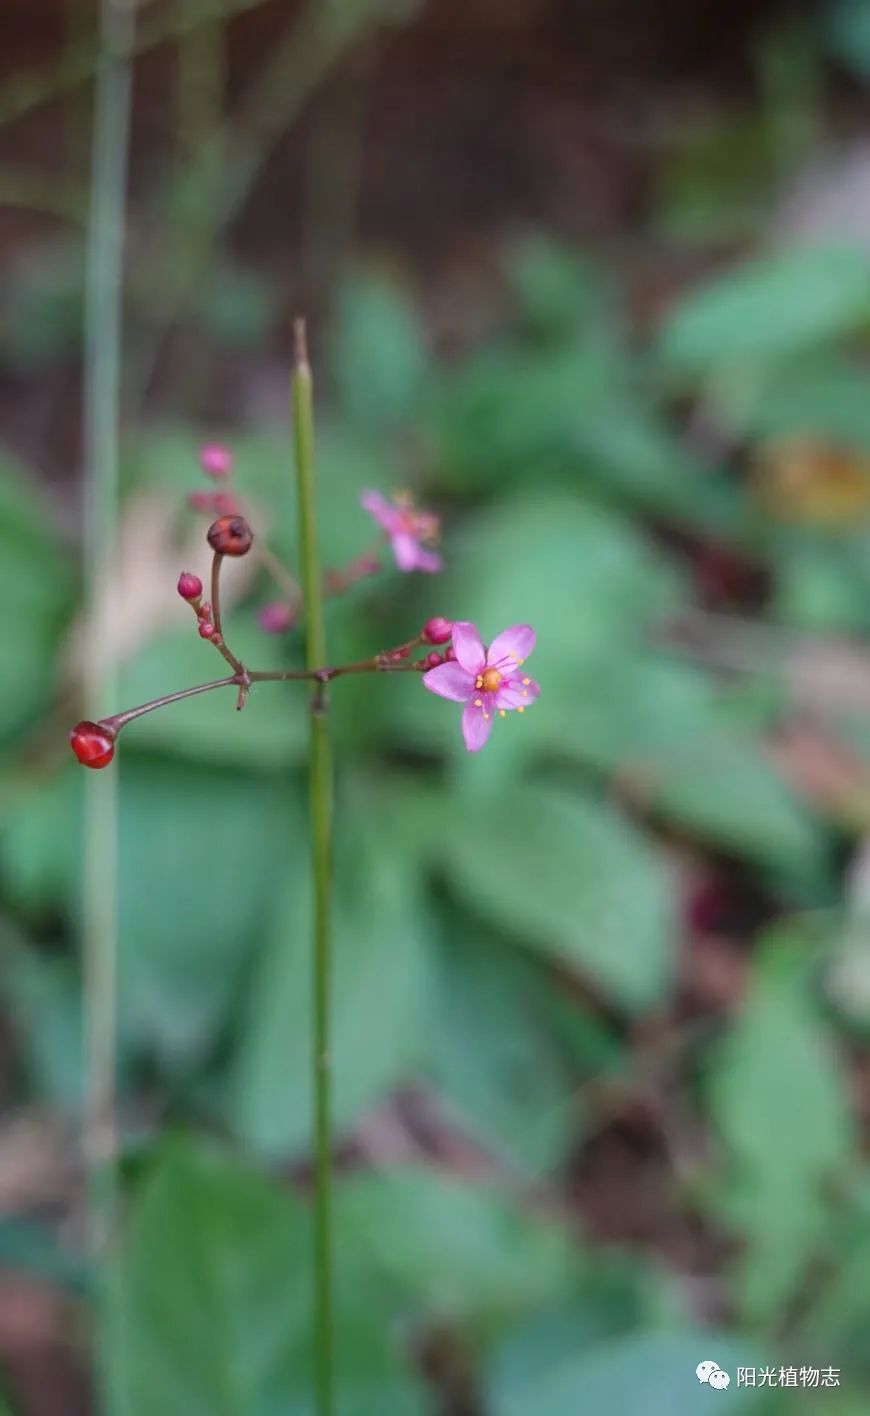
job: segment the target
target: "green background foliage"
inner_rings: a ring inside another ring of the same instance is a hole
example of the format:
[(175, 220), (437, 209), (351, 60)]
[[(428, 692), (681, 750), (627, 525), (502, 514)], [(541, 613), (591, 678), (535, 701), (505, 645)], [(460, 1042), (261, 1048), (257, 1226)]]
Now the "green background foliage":
[[(407, 487), (442, 516), (443, 575), (403, 577), (391, 566), (328, 603), (330, 658), (350, 661), (409, 638), (431, 613), (475, 621), (486, 640), (518, 620), (535, 625), (538, 704), (497, 724), (484, 754), (465, 753), (456, 711), (407, 674), (337, 682), (329, 712), (336, 753), (334, 1052), (337, 1132), (337, 1387), (339, 1416), (475, 1411), (490, 1416), (687, 1413), (861, 1412), (870, 1396), (870, 1188), (865, 1159), (869, 936), (862, 842), (870, 823), (868, 346), (870, 255), (855, 242), (792, 249), (755, 221), (756, 199), (789, 164), (767, 129), (757, 172), (732, 171), (712, 192), (692, 145), (673, 142), (656, 191), (662, 234), (695, 257), (723, 211), (749, 240), (712, 271), (680, 281), (653, 322), (637, 320), (628, 271), (614, 258), (541, 232), (497, 244), (498, 317), (446, 356), (426, 317), (422, 282), (363, 255), (343, 266), (312, 339), (318, 396), (323, 562), (341, 567), (373, 542), (359, 492)], [(306, 693), (299, 685), (258, 685), (241, 715), (230, 692), (195, 698), (129, 726), (118, 754), (122, 1230), (100, 1329), (111, 1416), (304, 1416), (310, 1402), (310, 996)], [(12, 1111), (52, 1118), (73, 1139), (81, 1126), (82, 782), (64, 740), (81, 707), (78, 545), (30, 468), (4, 450), (0, 467), (0, 664), (0, 933)], [(173, 567), (207, 571), (202, 520), (185, 506), (201, 441), (227, 437), (257, 533), (294, 563), (296, 531), (284, 416), (235, 418), (223, 429), (191, 397), (128, 420), (123, 441), (122, 545), (148, 514), (158, 515), (160, 555), (117, 571), (128, 614), (117, 647), (123, 706), (204, 680), (216, 662), (172, 592)], [(29, 378), (69, 357), (79, 333), (76, 251), (51, 248), (17, 289), (1, 358)], [(95, 1285), (69, 1195), (55, 1212), (0, 1214), (0, 1260), (80, 1302)], [(205, 349), (231, 361), (271, 336), (268, 278), (240, 267), (189, 314)], [(300, 666), (300, 633), (267, 639), (255, 612), (273, 593), (264, 574), (228, 566), (227, 640), (252, 667)], [(768, 1364), (842, 1368), (842, 1391), (740, 1390), (736, 1368)], [(867, 7), (851, 2), (813, 39), (868, 69)], [(726, 145), (770, 122), (765, 96), (713, 137)], [(731, 1390), (715, 1397), (693, 1375), (706, 1357), (732, 1372)], [(148, 324), (133, 276), (132, 328)], [(848, 668), (864, 692), (837, 689)]]

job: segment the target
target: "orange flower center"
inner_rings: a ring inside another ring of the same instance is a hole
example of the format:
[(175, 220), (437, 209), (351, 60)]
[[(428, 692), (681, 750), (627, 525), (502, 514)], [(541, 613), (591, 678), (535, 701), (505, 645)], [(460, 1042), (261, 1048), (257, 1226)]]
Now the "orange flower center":
[(475, 687), (482, 690), (487, 693), (492, 693), (497, 692), (501, 685), (502, 681), (502, 675), (496, 668), (488, 668), (481, 674), (477, 676), (475, 683)]

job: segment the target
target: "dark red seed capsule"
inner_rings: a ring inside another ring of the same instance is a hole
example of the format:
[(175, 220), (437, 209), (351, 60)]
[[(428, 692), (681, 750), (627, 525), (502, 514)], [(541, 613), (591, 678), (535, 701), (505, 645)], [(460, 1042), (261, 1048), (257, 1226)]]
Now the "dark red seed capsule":
[(207, 534), (207, 539), (213, 550), (219, 554), (234, 557), (244, 556), (249, 551), (253, 540), (251, 528), (245, 518), (237, 515), (227, 515), (218, 518), (210, 527)]
[(105, 767), (112, 761), (115, 750), (116, 734), (102, 724), (85, 720), (78, 723), (70, 732), (69, 738), (72, 749), (81, 765), (94, 769)]

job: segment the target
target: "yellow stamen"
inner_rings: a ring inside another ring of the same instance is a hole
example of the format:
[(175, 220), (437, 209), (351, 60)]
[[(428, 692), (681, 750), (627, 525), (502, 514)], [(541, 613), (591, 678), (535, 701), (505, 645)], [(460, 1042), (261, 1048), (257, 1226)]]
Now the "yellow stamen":
[(524, 685), (529, 686), (531, 681), (529, 678), (524, 678), (522, 681)]
[(491, 693), (497, 692), (501, 685), (502, 681), (502, 675), (497, 669), (491, 668), (487, 668), (480, 677), (481, 681), (481, 686), (486, 692)]
[(499, 709), (499, 714), (503, 719), (506, 715), (506, 710), (502, 709), (500, 711)]
[(518, 706), (516, 710), (520, 714), (524, 713), (525, 709), (524, 706)]
[(474, 699), (474, 706), (480, 708), (483, 706), (483, 702), (481, 698)]

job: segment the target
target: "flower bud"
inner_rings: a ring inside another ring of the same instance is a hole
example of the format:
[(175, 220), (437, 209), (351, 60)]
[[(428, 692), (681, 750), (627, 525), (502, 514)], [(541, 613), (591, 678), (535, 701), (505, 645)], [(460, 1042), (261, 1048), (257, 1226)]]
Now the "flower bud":
[(201, 580), (195, 574), (184, 572), (178, 577), (177, 590), (181, 598), (189, 602), (196, 600), (202, 595), (203, 587)]
[(198, 632), (201, 638), (208, 640), (214, 638), (216, 631), (215, 626), (211, 621), (205, 620), (201, 620), (198, 626)]
[(432, 617), (424, 624), (421, 635), (424, 642), (435, 645), (443, 644), (450, 640), (453, 627), (452, 622), (442, 617)]
[(238, 557), (245, 555), (250, 549), (253, 539), (253, 535), (249, 524), (243, 517), (236, 515), (226, 515), (213, 522), (207, 533), (208, 542), (216, 553), (227, 556)]
[(92, 769), (98, 769), (106, 766), (112, 761), (115, 750), (116, 733), (103, 724), (85, 720), (78, 723), (71, 731), (69, 735), (70, 744), (80, 764)]
[(218, 481), (231, 475), (233, 466), (232, 455), (228, 448), (222, 444), (205, 444), (201, 449), (199, 455), (200, 466), (204, 474)]
[(444, 660), (442, 655), (438, 651), (433, 651), (427, 655), (424, 661), (425, 667), (427, 670), (439, 666)]

